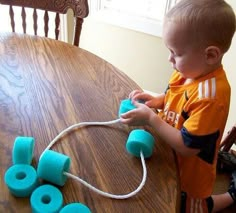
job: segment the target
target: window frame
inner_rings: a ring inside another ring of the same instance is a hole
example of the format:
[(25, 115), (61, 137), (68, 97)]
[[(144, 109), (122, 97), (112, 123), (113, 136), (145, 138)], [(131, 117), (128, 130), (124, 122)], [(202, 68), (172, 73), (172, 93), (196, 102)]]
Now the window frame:
[[(102, 1), (104, 0), (89, 0), (90, 13), (89, 18), (120, 27), (144, 33), (155, 36), (162, 37), (162, 32), (163, 18), (162, 20), (158, 20), (150, 19), (136, 15), (124, 14), (126, 13), (119, 12), (115, 12), (108, 9), (104, 9), (102, 6)], [(165, 10), (165, 14), (174, 4), (176, 4), (177, 0), (166, 0)]]

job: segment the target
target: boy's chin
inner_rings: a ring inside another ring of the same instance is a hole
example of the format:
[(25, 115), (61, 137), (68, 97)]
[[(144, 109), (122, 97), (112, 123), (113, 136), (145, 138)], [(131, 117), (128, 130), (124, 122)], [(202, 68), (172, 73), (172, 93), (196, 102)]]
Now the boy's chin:
[(176, 69), (177, 73), (178, 71), (181, 76), (182, 77), (186, 79), (187, 78), (189, 78), (189, 76), (187, 76), (180, 71), (178, 69), (177, 71)]
[(180, 75), (184, 77), (183, 73), (179, 70), (178, 69), (174, 69), (179, 73), (180, 73)]

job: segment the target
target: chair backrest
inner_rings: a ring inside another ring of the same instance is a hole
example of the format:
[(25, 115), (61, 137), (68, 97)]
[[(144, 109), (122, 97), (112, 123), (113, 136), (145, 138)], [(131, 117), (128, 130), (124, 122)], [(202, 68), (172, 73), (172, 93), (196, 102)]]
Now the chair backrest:
[(48, 37), (48, 33), (49, 27), (48, 23), (49, 21), (49, 17), (48, 12), (56, 12), (55, 21), (55, 39), (58, 40), (59, 34), (60, 18), (59, 14), (66, 14), (69, 8), (73, 11), (75, 20), (74, 25), (74, 34), (73, 45), (79, 46), (80, 35), (82, 29), (83, 19), (88, 16), (89, 11), (88, 2), (87, 0), (0, 0), (0, 4), (9, 5), (9, 13), (11, 21), (11, 27), (13, 32), (15, 32), (14, 10), (12, 6), (18, 6), (22, 7), (21, 15), (22, 17), (22, 24), (23, 32), (26, 33), (26, 12), (25, 8), (33, 8), (33, 24), (34, 34), (37, 35), (38, 26), (37, 21), (38, 17), (37, 13), (37, 9), (44, 10), (44, 29), (45, 37)]
[(236, 125), (234, 125), (227, 133), (227, 134), (221, 142), (220, 147), (222, 151), (229, 152), (231, 148), (233, 145), (234, 143), (236, 146)]

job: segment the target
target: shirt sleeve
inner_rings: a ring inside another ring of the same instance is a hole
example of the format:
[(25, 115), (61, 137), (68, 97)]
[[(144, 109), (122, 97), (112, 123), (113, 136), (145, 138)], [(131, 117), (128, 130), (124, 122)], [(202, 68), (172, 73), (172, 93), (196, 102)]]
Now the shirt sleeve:
[(214, 155), (216, 150), (216, 145), (220, 135), (221, 135), (220, 130), (222, 129), (222, 125), (224, 125), (224, 115), (225, 111), (223, 106), (222, 106), (216, 101), (209, 101), (205, 100), (200, 102), (194, 103), (193, 110), (190, 111), (184, 124), (181, 130), (181, 134), (185, 145), (190, 148), (201, 150), (198, 155), (203, 160), (209, 163), (212, 163), (214, 159)]

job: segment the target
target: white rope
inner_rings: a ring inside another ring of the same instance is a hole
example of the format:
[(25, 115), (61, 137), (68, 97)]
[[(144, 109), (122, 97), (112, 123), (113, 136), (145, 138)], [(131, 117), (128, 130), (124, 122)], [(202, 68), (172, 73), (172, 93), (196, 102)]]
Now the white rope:
[(126, 199), (131, 197), (137, 194), (142, 188), (145, 184), (147, 175), (147, 172), (144, 159), (143, 153), (141, 151), (140, 156), (141, 154), (141, 159), (143, 170), (143, 177), (141, 182), (139, 186), (133, 191), (127, 194), (121, 195), (117, 195), (105, 192), (98, 189), (93, 186), (87, 182), (76, 176), (66, 172), (64, 172), (65, 175), (72, 178), (77, 181), (81, 183), (93, 191), (101, 195), (109, 198), (118, 199)]
[(50, 149), (61, 137), (70, 131), (77, 128), (85, 126), (89, 126), (93, 125), (93, 126), (97, 125), (98, 127), (98, 125), (102, 126), (106, 125), (110, 125), (120, 122), (120, 118), (115, 120), (103, 122), (83, 122), (72, 125), (65, 129), (56, 136), (49, 144), (45, 149), (41, 155), (40, 158), (42, 157), (42, 156), (45, 152), (46, 151)]
[[(64, 172), (63, 174), (79, 182), (87, 187), (93, 191), (103, 196), (115, 199), (126, 199), (131, 197), (135, 195), (142, 189), (145, 184), (147, 176), (147, 171), (146, 167), (143, 153), (140, 150), (140, 154), (143, 171), (143, 175), (142, 180), (138, 187), (133, 191), (127, 194), (121, 195), (117, 195), (109, 193), (103, 191), (98, 189), (90, 184), (79, 177), (67, 172)], [(73, 129), (85, 126), (94, 125), (92, 126), (103, 125), (111, 125), (120, 122), (120, 118), (115, 120), (103, 122), (83, 122), (72, 125), (67, 128), (57, 135), (49, 144), (45, 149), (41, 155), (39, 160), (40, 160), (44, 153), (48, 150), (64, 135)]]

